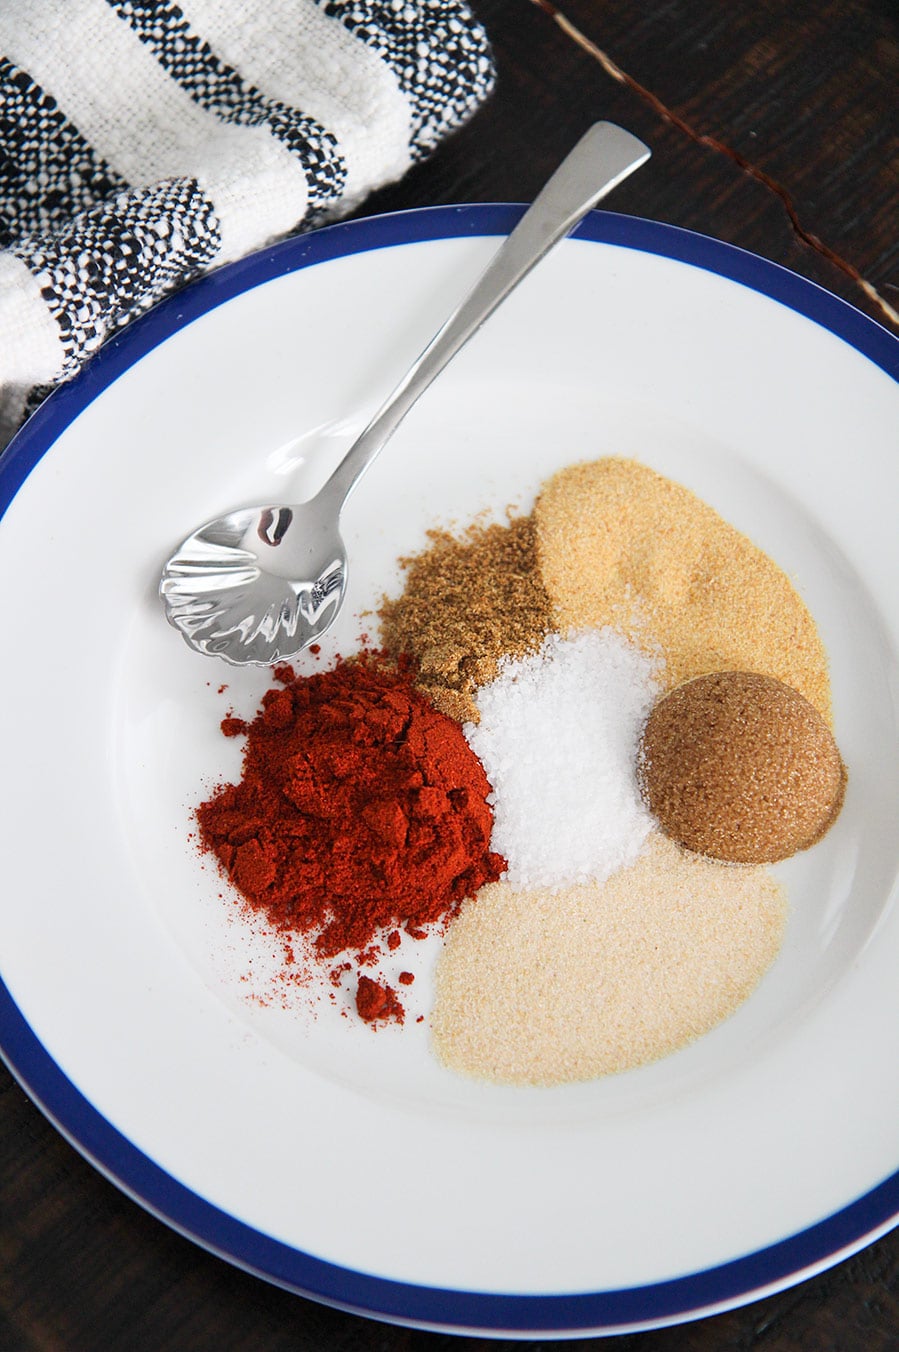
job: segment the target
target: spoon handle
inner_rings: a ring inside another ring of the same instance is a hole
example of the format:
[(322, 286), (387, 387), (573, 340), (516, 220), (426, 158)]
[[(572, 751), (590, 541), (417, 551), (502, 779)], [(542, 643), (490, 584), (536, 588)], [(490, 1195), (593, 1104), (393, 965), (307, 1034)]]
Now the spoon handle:
[(319, 494), (341, 504), (420, 395), (526, 275), (562, 239), (568, 235), (595, 204), (649, 158), (651, 152), (638, 138), (612, 123), (598, 122), (583, 136), (552, 175), (458, 308), (453, 312), (365, 428)]

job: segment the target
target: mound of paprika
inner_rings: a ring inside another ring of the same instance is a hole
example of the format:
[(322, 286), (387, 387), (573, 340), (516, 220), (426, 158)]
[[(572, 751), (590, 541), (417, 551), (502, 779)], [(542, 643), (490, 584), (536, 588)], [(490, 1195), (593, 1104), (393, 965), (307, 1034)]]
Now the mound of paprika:
[(225, 735), (247, 735), (241, 782), (222, 786), (196, 810), (202, 847), (214, 853), (227, 876), (251, 906), (263, 909), (275, 927), (308, 935), (316, 954), (326, 960), (346, 951), (359, 956), (387, 931), (402, 928), (417, 938), (427, 926), (451, 918), (464, 899), (505, 872), (505, 859), (491, 851), (490, 782), (455, 721), (439, 712), (414, 688), (410, 672), (386, 665), (375, 655), (365, 654), (352, 661), (339, 661), (332, 669), (297, 678), (289, 667), (275, 671), (280, 684), (265, 693), (258, 715), (250, 722), (224, 720)]

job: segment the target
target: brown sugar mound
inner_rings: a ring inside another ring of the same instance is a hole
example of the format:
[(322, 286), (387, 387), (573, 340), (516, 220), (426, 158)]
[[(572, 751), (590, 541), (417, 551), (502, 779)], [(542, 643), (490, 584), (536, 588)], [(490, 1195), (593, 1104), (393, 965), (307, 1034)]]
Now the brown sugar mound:
[(775, 678), (749, 672), (727, 671), (701, 676), (682, 684), (659, 701), (650, 714), (642, 737), (640, 773), (645, 800), (665, 834), (689, 849), (710, 858), (737, 863), (772, 863), (811, 846), (825, 834), (841, 810), (847, 776), (834, 738), (818, 711), (800, 694)]

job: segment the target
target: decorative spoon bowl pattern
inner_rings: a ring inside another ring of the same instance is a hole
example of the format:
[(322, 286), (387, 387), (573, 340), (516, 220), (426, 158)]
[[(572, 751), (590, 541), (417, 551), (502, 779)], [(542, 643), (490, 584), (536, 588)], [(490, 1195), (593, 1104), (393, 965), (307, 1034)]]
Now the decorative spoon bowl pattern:
[(158, 589), (168, 618), (192, 648), (237, 665), (269, 665), (292, 657), (318, 639), (335, 620), (346, 593), (348, 561), (339, 526), (344, 501), (418, 398), (505, 298), (549, 251), (571, 232), (596, 203), (649, 158), (650, 150), (632, 134), (613, 124), (600, 121), (587, 132), (558, 167), (461, 304), (453, 312), (354, 443), (319, 493), (303, 504), (243, 507), (204, 524), (187, 537), (165, 564)]

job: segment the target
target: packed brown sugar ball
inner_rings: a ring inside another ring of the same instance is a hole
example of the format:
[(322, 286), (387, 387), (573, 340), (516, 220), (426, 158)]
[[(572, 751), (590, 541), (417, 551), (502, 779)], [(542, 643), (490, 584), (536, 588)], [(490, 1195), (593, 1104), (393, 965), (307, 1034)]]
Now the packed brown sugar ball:
[(846, 776), (840, 754), (830, 729), (815, 708), (795, 690), (774, 678), (750, 672), (728, 671), (698, 677), (677, 687), (655, 705), (644, 728), (640, 756), (640, 774), (644, 797), (665, 834), (692, 851), (719, 860), (738, 863), (767, 863), (783, 859), (816, 843), (830, 827), (842, 806)]

